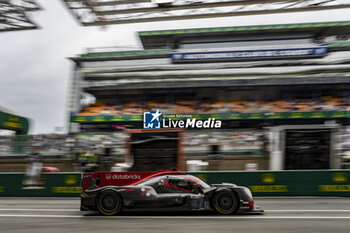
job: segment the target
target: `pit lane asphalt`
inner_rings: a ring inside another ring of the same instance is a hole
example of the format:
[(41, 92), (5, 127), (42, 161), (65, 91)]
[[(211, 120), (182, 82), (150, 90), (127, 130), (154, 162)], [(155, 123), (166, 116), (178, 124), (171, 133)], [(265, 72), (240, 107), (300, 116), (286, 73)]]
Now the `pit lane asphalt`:
[(331, 197), (327, 198), (321, 197), (287, 197), (255, 198), (257, 204), (266, 210), (264, 215), (249, 215), (223, 216), (205, 213), (177, 213), (171, 212), (167, 213), (151, 212), (129, 212), (119, 216), (106, 217), (94, 212), (79, 212), (79, 198), (8, 198), (0, 197), (0, 232), (31, 232), (35, 233), (58, 232), (85, 232), (148, 232), (152, 233), (171, 232), (201, 232), (261, 232), (265, 233), (278, 232), (350, 232), (350, 198)]

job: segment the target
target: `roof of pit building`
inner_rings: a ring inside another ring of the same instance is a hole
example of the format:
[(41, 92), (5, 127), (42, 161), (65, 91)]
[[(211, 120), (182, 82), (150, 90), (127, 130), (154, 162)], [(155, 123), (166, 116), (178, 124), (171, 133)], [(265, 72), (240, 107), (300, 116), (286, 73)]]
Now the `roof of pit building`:
[(323, 28), (321, 29), (328, 28), (342, 28), (346, 27), (350, 30), (350, 21), (339, 21), (337, 22), (321, 22), (309, 23), (287, 24), (260, 25), (244, 26), (223, 27), (203, 28), (180, 29), (172, 30), (163, 30), (147, 31), (143, 31), (139, 32), (140, 37), (141, 36), (169, 35), (186, 34), (199, 34), (206, 33), (229, 32), (239, 32), (262, 31), (279, 31), (283, 30), (285, 31), (299, 29), (316, 29)]
[[(138, 34), (143, 44), (144, 49), (124, 51), (113, 51), (95, 52), (88, 52), (75, 57), (69, 58), (77, 63), (87, 61), (121, 60), (133, 59), (138, 58), (138, 59), (161, 58), (170, 57), (171, 49), (163, 49), (168, 43), (169, 37), (179, 36), (204, 35), (244, 34), (266, 32), (272, 33), (283, 32), (310, 32), (318, 35), (323, 32), (323, 35), (332, 35), (340, 33), (345, 33), (350, 34), (350, 21), (339, 21), (337, 22), (322, 22), (308, 23), (286, 24), (260, 25), (223, 27), (203, 28), (180, 29), (170, 30), (141, 31)], [(350, 47), (350, 41), (343, 42), (331, 42), (326, 45), (329, 47), (335, 48), (340, 47)], [(163, 47), (161, 48), (155, 48), (154, 41), (157, 40), (156, 46)]]
[(262, 25), (240, 26), (221, 27), (201, 28), (180, 29), (170, 30), (165, 30), (143, 31), (139, 32), (139, 36), (143, 45), (145, 49), (154, 48), (153, 40), (157, 40), (157, 46), (161, 46), (167, 43), (168, 38), (176, 36), (206, 35), (217, 35), (232, 34), (237, 35), (266, 32), (270, 33), (285, 32), (309, 32), (319, 35), (333, 35), (339, 33), (350, 33), (350, 21), (337, 21), (335, 22), (323, 22), (305, 23), (283, 24)]

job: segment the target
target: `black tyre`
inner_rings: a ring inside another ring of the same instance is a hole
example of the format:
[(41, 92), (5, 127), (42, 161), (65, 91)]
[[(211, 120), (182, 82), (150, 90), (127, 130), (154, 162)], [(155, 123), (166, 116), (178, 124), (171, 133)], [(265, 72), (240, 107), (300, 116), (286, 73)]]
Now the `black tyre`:
[(228, 189), (223, 189), (225, 190), (221, 190), (214, 194), (212, 201), (213, 206), (216, 211), (221, 214), (235, 214), (238, 212), (239, 206), (239, 200), (236, 194), (232, 191)]
[(96, 199), (96, 204), (98, 211), (104, 215), (114, 215), (119, 214), (122, 210), (123, 205), (122, 200), (122, 199), (118, 193), (112, 190), (103, 190), (98, 196), (97, 201)]

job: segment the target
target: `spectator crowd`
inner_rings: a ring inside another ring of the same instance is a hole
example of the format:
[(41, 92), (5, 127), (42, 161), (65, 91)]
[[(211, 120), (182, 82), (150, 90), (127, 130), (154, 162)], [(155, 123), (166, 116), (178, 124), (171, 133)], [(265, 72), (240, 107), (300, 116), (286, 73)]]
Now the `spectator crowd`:
[(257, 113), (280, 112), (302, 112), (325, 111), (346, 111), (350, 105), (350, 102), (345, 98), (327, 96), (320, 99), (290, 99), (286, 100), (264, 101), (239, 100), (225, 101), (206, 101), (184, 100), (180, 100), (168, 103), (164, 102), (156, 102), (152, 101), (140, 102), (129, 102), (124, 104), (114, 105), (110, 105), (105, 103), (99, 102), (86, 107), (82, 108), (80, 112), (75, 115), (80, 116), (116, 115), (122, 115), (141, 114), (146, 111), (159, 109), (162, 113), (169, 114), (176, 114), (180, 113), (193, 114), (238, 113)]

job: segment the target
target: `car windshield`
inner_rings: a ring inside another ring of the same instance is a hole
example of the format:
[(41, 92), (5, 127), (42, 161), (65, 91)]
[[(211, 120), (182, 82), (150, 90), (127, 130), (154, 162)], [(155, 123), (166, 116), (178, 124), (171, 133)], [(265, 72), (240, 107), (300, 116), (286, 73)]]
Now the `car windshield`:
[(211, 186), (206, 183), (197, 177), (191, 175), (187, 175), (185, 176), (181, 176), (185, 179), (191, 180), (194, 184), (198, 184), (202, 186), (202, 188), (207, 189), (211, 187)]
[[(211, 187), (211, 186), (206, 183), (197, 177), (190, 175), (183, 175), (179, 176), (179, 177), (190, 181), (194, 183), (192, 184), (197, 184), (201, 185), (202, 188), (207, 189)], [(138, 184), (139, 185), (144, 186), (142, 185), (149, 186), (147, 185), (151, 186), (156, 183), (163, 179), (166, 179), (165, 175), (160, 177), (156, 177)], [(175, 179), (178, 176), (174, 176)]]

